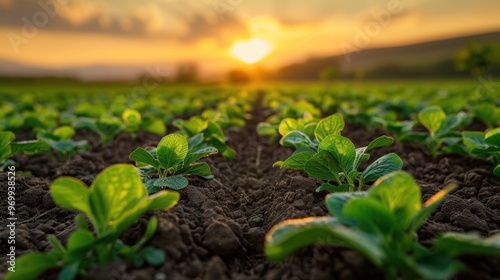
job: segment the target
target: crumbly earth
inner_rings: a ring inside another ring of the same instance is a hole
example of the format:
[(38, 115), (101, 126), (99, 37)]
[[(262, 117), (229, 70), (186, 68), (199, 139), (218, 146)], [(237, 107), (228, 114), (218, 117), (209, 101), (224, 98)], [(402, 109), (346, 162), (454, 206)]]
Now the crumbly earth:
[[(134, 243), (141, 237), (150, 216), (155, 214), (159, 220), (158, 229), (150, 243), (166, 252), (167, 258), (162, 266), (137, 268), (130, 264), (111, 264), (91, 270), (84, 279), (344, 279), (383, 279), (383, 273), (355, 251), (332, 246), (313, 246), (299, 250), (283, 262), (269, 262), (263, 253), (264, 236), (274, 224), (287, 219), (327, 215), (324, 200), (325, 194), (314, 192), (320, 182), (296, 171), (273, 169), (272, 164), (289, 156), (293, 151), (256, 134), (255, 125), (266, 117), (266, 111), (255, 105), (252, 119), (240, 131), (228, 131), (229, 145), (236, 149), (237, 155), (232, 161), (218, 156), (205, 159), (211, 166), (215, 179), (209, 181), (193, 178), (187, 188), (181, 191), (181, 200), (172, 210), (150, 212), (123, 235), (125, 243)], [(50, 182), (60, 176), (75, 176), (89, 185), (98, 173), (111, 164), (129, 162), (128, 155), (138, 146), (155, 145), (162, 137), (141, 132), (134, 136), (122, 134), (107, 145), (95, 144), (96, 135), (80, 130), (78, 138), (91, 140), (92, 149), (66, 160), (59, 160), (46, 156), (36, 156), (29, 158), (17, 155), (14, 159), (21, 164), (16, 170), (28, 171), (24, 174), (17, 172), (16, 214), (17, 218), (16, 247), (18, 256), (27, 252), (51, 250), (46, 236), (52, 233), (64, 241), (74, 229), (73, 220), (76, 213), (56, 207), (48, 191)], [(449, 196), (418, 232), (421, 243), (430, 246), (434, 237), (446, 231), (465, 232), (476, 232), (485, 237), (500, 231), (500, 179), (491, 175), (491, 164), (482, 160), (469, 157), (446, 155), (433, 159), (421, 144), (403, 143), (372, 152), (371, 161), (392, 150), (404, 159), (404, 170), (410, 172), (421, 186), (423, 199), (427, 199), (447, 184), (453, 182), (459, 184), (459, 189)], [(469, 266), (457, 279), (500, 279), (500, 259), (471, 256), (461, 260)], [(385, 132), (377, 129), (370, 130), (348, 123), (343, 134), (353, 140), (356, 146), (365, 145)], [(0, 234), (0, 250), (7, 253), (8, 231), (3, 225)], [(0, 174), (0, 197), (6, 197), (6, 172)], [(7, 266), (5, 254), (2, 254), (0, 279)], [(1, 201), (0, 212), (3, 217), (7, 217), (5, 200)], [(42, 278), (54, 279), (57, 274), (48, 271)]]

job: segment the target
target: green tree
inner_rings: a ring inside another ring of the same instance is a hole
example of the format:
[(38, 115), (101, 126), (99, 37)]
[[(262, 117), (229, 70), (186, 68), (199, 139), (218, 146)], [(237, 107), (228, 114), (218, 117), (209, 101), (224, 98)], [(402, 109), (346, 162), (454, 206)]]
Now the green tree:
[(482, 45), (478, 44), (475, 40), (471, 40), (466, 48), (457, 53), (455, 57), (455, 62), (456, 68), (460, 71), (470, 71), (474, 77), (478, 77), (486, 72), (497, 63), (498, 63), (500, 59), (499, 44), (491, 43)]

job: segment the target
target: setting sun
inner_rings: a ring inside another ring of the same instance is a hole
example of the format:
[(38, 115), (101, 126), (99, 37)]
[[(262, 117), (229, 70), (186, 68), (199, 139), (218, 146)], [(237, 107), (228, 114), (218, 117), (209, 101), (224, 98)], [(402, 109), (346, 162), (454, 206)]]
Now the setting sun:
[(233, 44), (230, 50), (231, 54), (235, 57), (246, 63), (251, 64), (256, 63), (267, 55), (271, 51), (271, 47), (270, 43), (261, 39), (253, 39), (246, 41), (238, 41)]

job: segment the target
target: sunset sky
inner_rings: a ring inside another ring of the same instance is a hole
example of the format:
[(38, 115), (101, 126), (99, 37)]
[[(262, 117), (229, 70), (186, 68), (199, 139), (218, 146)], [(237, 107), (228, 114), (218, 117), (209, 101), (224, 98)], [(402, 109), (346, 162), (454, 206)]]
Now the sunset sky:
[[(329, 0), (268, 0), (264, 1), (232, 0), (113, 0), (106, 1), (88, 0), (0, 0), (0, 34), (4, 37), (0, 42), (0, 60), (51, 68), (100, 65), (152, 65), (159, 63), (197, 62), (203, 72), (219, 72), (232, 67), (242, 67), (246, 63), (231, 48), (236, 42), (240, 43), (240, 52), (245, 52), (245, 41), (263, 42), (248, 46), (254, 49), (261, 48), (261, 54), (256, 54), (258, 66), (270, 68), (302, 60), (308, 57), (341, 53), (348, 47), (365, 48), (398, 45), (469, 34), (500, 30), (498, 15), (500, 4), (499, 0), (443, 0), (439, 1), (423, 0), (356, 0), (351, 1)], [(366, 34), (362, 44), (356, 41), (361, 29)]]

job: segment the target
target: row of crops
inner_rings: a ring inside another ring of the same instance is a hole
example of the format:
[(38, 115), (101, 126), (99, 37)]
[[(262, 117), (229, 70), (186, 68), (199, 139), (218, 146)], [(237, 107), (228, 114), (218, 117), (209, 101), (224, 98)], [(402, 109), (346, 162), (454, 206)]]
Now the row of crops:
[[(269, 259), (282, 260), (300, 248), (314, 244), (338, 245), (358, 251), (383, 271), (387, 279), (448, 279), (465, 268), (459, 258), (464, 255), (476, 254), (500, 256), (500, 234), (484, 238), (476, 234), (451, 232), (440, 235), (431, 247), (420, 245), (417, 231), (448, 194), (457, 188), (456, 184), (446, 185), (435, 195), (423, 202), (420, 188), (410, 174), (404, 172), (403, 159), (395, 152), (385, 153), (374, 160), (369, 157), (375, 150), (405, 142), (421, 143), (433, 158), (448, 154), (480, 158), (491, 162), (491, 173), (500, 177), (500, 95), (482, 89), (462, 85), (443, 88), (433, 86), (350, 88), (341, 86), (329, 88), (282, 88), (244, 91), (232, 89), (177, 90), (159, 89), (140, 96), (119, 91), (64, 92), (30, 93), (7, 90), (3, 93), (0, 115), (0, 169), (27, 173), (31, 171), (15, 169), (17, 154), (30, 157), (42, 154), (64, 161), (86, 150), (107, 145), (121, 134), (136, 135), (140, 130), (162, 136), (158, 144), (137, 147), (128, 156), (135, 165), (125, 163), (109, 166), (97, 175), (89, 186), (76, 177), (55, 178), (50, 187), (50, 194), (57, 206), (79, 212), (74, 221), (76, 228), (65, 241), (52, 235), (48, 237), (52, 251), (25, 254), (16, 260), (17, 272), (7, 272), (6, 279), (35, 279), (50, 269), (59, 269), (59, 279), (71, 279), (84, 274), (93, 267), (111, 262), (131, 262), (134, 266), (159, 265), (165, 261), (165, 252), (148, 245), (158, 226), (158, 219), (151, 217), (142, 238), (135, 245), (127, 245), (119, 239), (148, 210), (168, 210), (175, 206), (191, 178), (214, 179), (207, 157), (222, 157), (231, 163), (236, 152), (228, 141), (227, 132), (237, 132), (248, 124), (256, 107), (263, 107), (268, 118), (251, 129), (286, 148), (294, 150), (293, 154), (274, 163), (275, 170), (284, 169), (298, 170), (302, 176), (319, 180), (317, 192), (324, 194), (328, 216), (286, 220), (271, 228), (265, 238), (264, 252)], [(387, 134), (375, 138), (366, 146), (356, 147), (353, 140), (341, 135), (344, 128), (355, 123), (369, 129), (382, 128)]]

